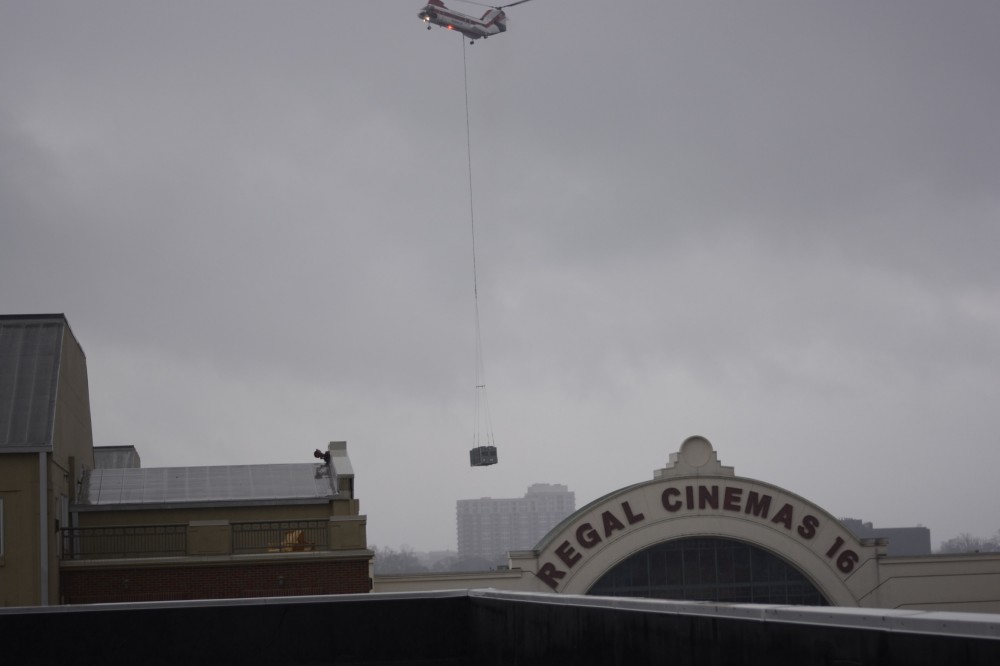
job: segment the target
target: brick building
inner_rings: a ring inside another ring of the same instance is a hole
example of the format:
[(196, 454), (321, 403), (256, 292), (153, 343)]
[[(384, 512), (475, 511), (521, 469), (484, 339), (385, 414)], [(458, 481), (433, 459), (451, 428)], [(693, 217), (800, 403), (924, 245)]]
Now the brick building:
[(360, 514), (346, 442), (331, 442), (315, 463), (194, 467), (142, 468), (134, 447), (93, 447), (85, 356), (63, 315), (4, 315), (0, 317), (0, 605), (27, 605), (369, 592), (372, 551), (366, 547), (366, 517)]

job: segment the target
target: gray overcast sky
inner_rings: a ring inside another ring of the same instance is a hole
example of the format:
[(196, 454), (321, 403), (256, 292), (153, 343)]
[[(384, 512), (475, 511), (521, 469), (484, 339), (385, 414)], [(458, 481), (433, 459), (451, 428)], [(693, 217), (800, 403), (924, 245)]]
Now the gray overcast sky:
[(521, 496), (532, 482), (564, 483), (576, 492), (578, 506), (625, 485), (647, 480), (689, 434), (706, 435), (737, 474), (778, 484), (831, 510), (883, 526), (927, 525), (934, 545), (962, 531), (987, 536), (1000, 529), (1000, 124), (1000, 3), (995, 0), (730, 0), (598, 2), (594, 0), (540, 0), (510, 9), (510, 31), (467, 48), (480, 306), (487, 381), (500, 465), (470, 469), (475, 390), (474, 319), (461, 38), (419, 23), (420, 0), (159, 0), (0, 0), (0, 312), (65, 312), (87, 355), (96, 443), (137, 445), (145, 466), (305, 462), (329, 440), (348, 440), (371, 544), (454, 549), (456, 498)]

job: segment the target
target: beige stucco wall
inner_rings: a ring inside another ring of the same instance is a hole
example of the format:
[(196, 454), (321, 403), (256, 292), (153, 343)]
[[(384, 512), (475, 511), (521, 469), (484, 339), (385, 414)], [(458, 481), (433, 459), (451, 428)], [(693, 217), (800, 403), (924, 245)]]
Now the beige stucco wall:
[(885, 608), (1000, 613), (1000, 553), (886, 558), (879, 562), (879, 584), (864, 605)]
[(389, 575), (375, 576), (373, 580), (373, 592), (404, 592), (491, 588), (495, 589), (517, 591), (542, 591), (535, 583), (534, 576), (520, 570), (462, 573), (434, 573), (403, 575)]
[(67, 506), (74, 499), (78, 480), (84, 469), (93, 469), (93, 442), (86, 357), (68, 325), (64, 324), (59, 369), (51, 451), (47, 456), (47, 486), (46, 491), (48, 596), (47, 603), (56, 605), (59, 601), (59, 557), (58, 530), (61, 506)]
[(38, 475), (39, 465), (39, 453), (4, 453), (0, 458), (0, 495), (3, 499), (4, 554), (0, 558), (0, 605), (8, 606), (31, 605), (38, 603), (39, 591), (38, 579), (40, 570), (39, 561)]
[(93, 442), (86, 357), (68, 325), (64, 325), (57, 392), (57, 405), (54, 424), (52, 464), (57, 468), (52, 475), (53, 487), (61, 493), (66, 494), (73, 500), (76, 482), (83, 469), (94, 469)]

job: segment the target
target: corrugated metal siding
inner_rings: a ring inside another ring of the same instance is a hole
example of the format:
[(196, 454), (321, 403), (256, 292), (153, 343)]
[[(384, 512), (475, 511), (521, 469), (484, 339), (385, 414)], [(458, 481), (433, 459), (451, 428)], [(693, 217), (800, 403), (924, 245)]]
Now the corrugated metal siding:
[(10, 448), (24, 446), (51, 446), (64, 323), (60, 321), (0, 321), (0, 448)]

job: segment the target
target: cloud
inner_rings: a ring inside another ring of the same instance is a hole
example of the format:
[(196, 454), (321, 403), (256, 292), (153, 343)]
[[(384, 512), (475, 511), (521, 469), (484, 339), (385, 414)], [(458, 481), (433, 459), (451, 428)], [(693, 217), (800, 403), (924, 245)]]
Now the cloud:
[[(706, 435), (736, 472), (784, 485), (833, 511), (890, 524), (927, 523), (937, 538), (995, 531), (988, 495), (995, 458), (1000, 278), (996, 265), (1000, 139), (995, 131), (998, 8), (994, 2), (849, 4), (637, 3), (625, 10), (643, 20), (615, 20), (593, 3), (535, 3), (512, 9), (508, 34), (469, 46), (444, 31), (426, 31), (404, 2), (385, 13), (362, 4), (240, 2), (143, 4), (106, 1), (76, 5), (7, 4), (0, 8), (0, 307), (4, 312), (65, 311), (88, 356), (95, 430), (99, 443), (135, 443), (149, 465), (294, 461), (331, 439), (348, 439), (373, 543), (427, 549), (454, 546), (454, 500), (467, 496), (520, 496), (531, 482), (567, 483), (581, 503), (650, 475), (688, 434)], [(480, 313), (487, 379), (502, 464), (488, 470), (469, 470), (475, 375), (470, 154)], [(942, 459), (970, 461), (955, 478), (941, 478)], [(936, 483), (955, 503), (924, 492)], [(466, 79), (471, 150), (466, 145)], [(886, 485), (903, 501), (886, 503)]]

